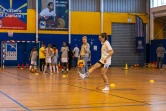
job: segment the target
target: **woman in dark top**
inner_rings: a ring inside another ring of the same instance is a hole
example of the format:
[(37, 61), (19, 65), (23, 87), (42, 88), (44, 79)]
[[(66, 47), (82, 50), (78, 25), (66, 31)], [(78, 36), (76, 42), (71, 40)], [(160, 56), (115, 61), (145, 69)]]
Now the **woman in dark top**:
[(69, 57), (69, 70), (71, 70), (72, 65), (73, 53), (70, 45), (68, 45), (69, 51), (68, 57), (69, 55), (68, 59)]

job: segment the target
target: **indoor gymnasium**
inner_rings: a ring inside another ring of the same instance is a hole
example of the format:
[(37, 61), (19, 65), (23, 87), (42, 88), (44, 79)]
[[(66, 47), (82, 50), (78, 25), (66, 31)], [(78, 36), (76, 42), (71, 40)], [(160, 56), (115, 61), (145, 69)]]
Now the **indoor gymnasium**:
[(166, 24), (166, 0), (0, 0), (0, 88), (0, 111), (166, 111), (166, 57)]

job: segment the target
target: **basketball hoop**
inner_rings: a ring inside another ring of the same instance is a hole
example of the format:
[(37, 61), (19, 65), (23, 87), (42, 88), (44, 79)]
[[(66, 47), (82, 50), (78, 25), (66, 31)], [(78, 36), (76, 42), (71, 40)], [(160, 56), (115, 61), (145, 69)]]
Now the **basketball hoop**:
[(13, 37), (13, 31), (8, 31), (8, 37)]

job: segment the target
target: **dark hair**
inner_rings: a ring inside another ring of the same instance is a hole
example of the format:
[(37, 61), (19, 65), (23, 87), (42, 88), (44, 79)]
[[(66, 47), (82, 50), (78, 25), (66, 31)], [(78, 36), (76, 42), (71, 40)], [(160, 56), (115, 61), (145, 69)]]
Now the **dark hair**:
[(53, 2), (49, 2), (48, 5), (49, 8), (52, 3), (53, 5)]
[(161, 44), (158, 46), (162, 47), (164, 45)]
[(56, 47), (56, 45), (53, 45), (53, 47)]
[(101, 33), (100, 36), (106, 40), (108, 40), (108, 38), (107, 33)]

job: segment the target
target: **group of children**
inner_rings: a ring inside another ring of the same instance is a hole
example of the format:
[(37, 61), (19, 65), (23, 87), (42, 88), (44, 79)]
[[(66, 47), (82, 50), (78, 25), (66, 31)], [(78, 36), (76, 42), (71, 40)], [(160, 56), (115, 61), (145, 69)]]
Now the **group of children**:
[[(41, 65), (45, 67), (42, 67), (41, 72), (42, 70), (44, 74), (45, 72), (46, 74), (47, 66), (49, 63), (50, 71), (51, 74), (56, 73), (55, 71), (57, 70), (57, 73), (59, 73), (58, 68), (58, 56), (59, 58), (58, 53), (58, 51), (55, 45), (54, 44), (52, 48), (50, 43), (46, 49), (44, 44), (43, 46), (42, 44), (42, 48), (40, 48), (39, 52), (42, 51), (42, 52), (45, 57), (44, 65)], [(38, 53), (36, 49), (37, 48), (33, 48), (33, 50), (31, 51), (29, 60), (31, 61), (31, 64), (29, 68), (30, 72), (31, 70), (35, 70), (37, 69), (36, 67), (37, 63)], [(41, 64), (43, 64), (42, 62)]]
[[(41, 67), (40, 67), (40, 71), (44, 73), (44, 75), (47, 71), (47, 67), (49, 66), (50, 72), (50, 74), (57, 73), (59, 73), (58, 66), (58, 57), (59, 59), (58, 50), (55, 45), (54, 44), (52, 48), (50, 43), (49, 45), (48, 43), (48, 47), (45, 47), (44, 43), (41, 48), (39, 50), (39, 56), (42, 55), (44, 55), (44, 59), (43, 62), (41, 58), (40, 62), (40, 66), (43, 66)], [(69, 62), (68, 64), (69, 60), (69, 49), (67, 45), (66, 46), (66, 42), (63, 42), (63, 46), (61, 48), (61, 54), (60, 58), (62, 63), (62, 74), (65, 70), (64, 69), (66, 68), (66, 72), (70, 71), (69, 70)], [(37, 61), (38, 53), (36, 49), (37, 48), (33, 48), (33, 50), (31, 52), (29, 60), (31, 61), (31, 66), (30, 64), (29, 70), (33, 70), (32, 69), (36, 70)]]

